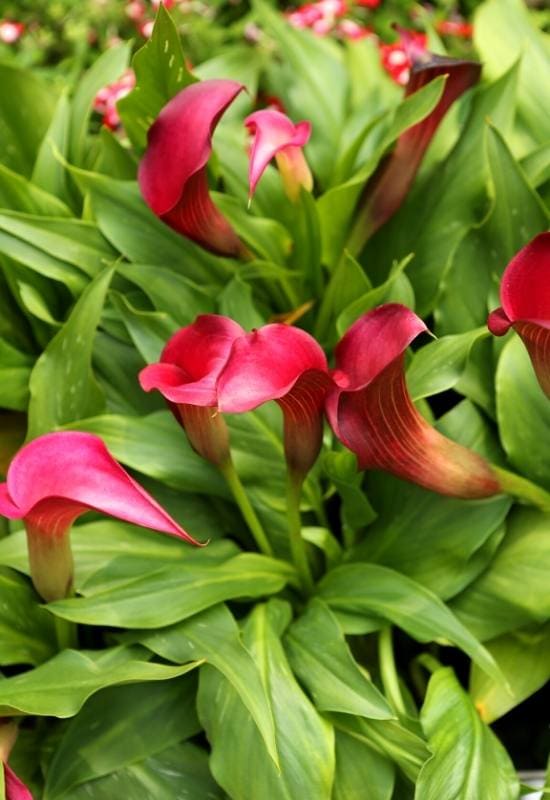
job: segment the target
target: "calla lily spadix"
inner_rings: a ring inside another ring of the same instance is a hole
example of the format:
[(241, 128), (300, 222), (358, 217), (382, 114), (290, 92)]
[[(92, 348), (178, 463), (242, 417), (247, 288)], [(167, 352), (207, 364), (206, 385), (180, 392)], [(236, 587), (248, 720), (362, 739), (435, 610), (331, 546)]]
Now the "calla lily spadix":
[(95, 435), (73, 431), (46, 434), (28, 443), (16, 455), (9, 466), (6, 483), (0, 484), (0, 514), (10, 519), (23, 519), (27, 533), (31, 577), (38, 592), (45, 600), (50, 601), (65, 597), (72, 587), (73, 565), (69, 539), (70, 527), (77, 517), (91, 509), (128, 522), (181, 538), (195, 545), (199, 544), (113, 459), (101, 439)]
[(539, 383), (546, 395), (550, 398), (550, 233), (542, 233), (519, 251), (505, 269), (501, 282), (500, 295), (502, 306), (491, 313), (488, 319), (488, 327), (495, 336), (502, 336), (512, 327), (522, 339), (529, 353)]
[(441, 98), (431, 113), (423, 120), (407, 130), (400, 136), (393, 151), (381, 164), (368, 183), (363, 194), (348, 245), (352, 252), (359, 253), (368, 238), (393, 216), (406, 198), (427, 149), (438, 127), (451, 105), (467, 90), (478, 82), (482, 66), (476, 62), (434, 55), (425, 51), (411, 38), (408, 52), (412, 67), (404, 96), (410, 96), (440, 75), (448, 75)]
[(209, 194), (207, 176), (207, 163), (212, 151), (212, 134), (222, 114), (244, 88), (242, 84), (229, 80), (208, 80), (189, 85), (178, 93), (162, 110), (148, 131), (148, 146), (139, 167), (138, 180), (143, 197), (154, 213), (175, 230), (216, 254), (246, 258), (248, 252), (229, 222), (215, 206)]
[(302, 151), (311, 136), (311, 123), (304, 121), (294, 124), (285, 114), (273, 109), (265, 109), (254, 112), (246, 118), (245, 125), (253, 138), (250, 156), (249, 175), (249, 198), (253, 196), (258, 182), (270, 161), (275, 158), (288, 197), (293, 201), (297, 201), (302, 187), (309, 191), (313, 189), (313, 178)]
[(347, 332), (335, 348), (336, 370), (332, 373), (336, 386), (329, 394), (327, 401), (327, 414), (335, 434), (357, 456), (360, 469), (381, 469), (441, 494), (462, 498), (479, 498), (488, 497), (502, 491), (498, 478), (489, 464), (477, 454), (445, 437), (428, 424), (414, 406), (406, 388), (404, 365), (405, 350), (417, 336), (427, 330), (422, 320), (409, 309), (399, 304), (386, 304), (361, 317)]

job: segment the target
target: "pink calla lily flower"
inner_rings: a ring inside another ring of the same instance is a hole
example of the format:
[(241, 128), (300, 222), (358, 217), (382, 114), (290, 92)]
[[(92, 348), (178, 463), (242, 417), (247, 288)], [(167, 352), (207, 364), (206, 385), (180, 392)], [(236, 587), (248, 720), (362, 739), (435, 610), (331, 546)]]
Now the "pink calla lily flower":
[(529, 353), (539, 384), (546, 395), (550, 398), (550, 233), (541, 233), (516, 254), (505, 270), (501, 281), (500, 294), (502, 306), (491, 313), (488, 318), (488, 327), (495, 336), (503, 336), (512, 326), (522, 339)]
[(477, 454), (445, 437), (429, 425), (415, 408), (407, 390), (404, 371), (404, 357), (406, 349), (417, 336), (427, 330), (421, 319), (401, 304), (386, 304), (361, 317), (347, 332), (337, 346), (335, 352), (337, 369), (332, 373), (336, 386), (328, 395), (327, 412), (333, 431), (343, 443), (357, 455), (360, 469), (381, 469), (438, 493), (460, 498), (484, 498), (502, 491), (497, 477), (487, 462)]
[(4, 788), (6, 800), (33, 800), (31, 792), (6, 763), (3, 764), (4, 776)]
[(390, 219), (400, 207), (408, 194), (426, 151), (438, 127), (452, 104), (466, 91), (478, 82), (482, 66), (476, 62), (438, 56), (423, 50), (416, 38), (403, 36), (407, 32), (401, 31), (402, 41), (412, 65), (404, 96), (410, 96), (438, 76), (448, 75), (441, 98), (431, 113), (424, 119), (404, 132), (399, 138), (391, 155), (383, 161), (366, 186), (360, 205), (357, 219), (352, 233), (350, 245), (353, 252), (359, 252), (368, 238)]
[(226, 317), (214, 315), (202, 315), (191, 325), (181, 330), (169, 341), (162, 354), (160, 363), (147, 366), (140, 374), (140, 383), (146, 391), (157, 389), (162, 393), (186, 431), (196, 452), (221, 467), (230, 459), (228, 433), (220, 412), (237, 413), (251, 410), (270, 400), (276, 400), (282, 408), (285, 422), (285, 443), (287, 458), (292, 469), (305, 474), (316, 459), (321, 444), (322, 414), (325, 393), (330, 383), (326, 360), (321, 348), (310, 335), (296, 328), (279, 323), (264, 326), (248, 335), (237, 323)]
[(301, 148), (308, 142), (311, 134), (311, 123), (304, 121), (295, 124), (283, 113), (274, 109), (263, 109), (253, 113), (246, 118), (245, 125), (253, 137), (250, 159), (249, 174), (249, 198), (253, 196), (259, 180), (271, 160), (275, 157), (287, 195), (293, 202), (298, 199), (301, 187), (311, 192), (313, 185), (313, 179)]
[(73, 431), (47, 434), (28, 443), (16, 455), (9, 466), (6, 483), (0, 484), (0, 514), (10, 519), (23, 519), (27, 532), (31, 576), (37, 590), (45, 600), (50, 601), (66, 596), (72, 585), (73, 566), (68, 533), (75, 519), (91, 509), (122, 520), (181, 538), (198, 545), (158, 503), (113, 459), (101, 439), (95, 435)]
[(213, 203), (209, 194), (207, 178), (207, 163), (212, 151), (212, 134), (222, 114), (244, 88), (241, 84), (228, 80), (208, 80), (189, 85), (178, 93), (162, 110), (148, 132), (148, 147), (139, 167), (138, 180), (143, 197), (154, 213), (175, 230), (213, 252), (222, 255), (245, 257), (248, 252), (230, 224)]

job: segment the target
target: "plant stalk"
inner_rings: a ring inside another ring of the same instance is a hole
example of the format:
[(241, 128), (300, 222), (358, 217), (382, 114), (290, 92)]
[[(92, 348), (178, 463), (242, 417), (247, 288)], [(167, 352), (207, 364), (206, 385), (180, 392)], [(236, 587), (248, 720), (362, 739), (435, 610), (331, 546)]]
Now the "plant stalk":
[(532, 505), (545, 512), (550, 512), (550, 493), (528, 480), (520, 476), (498, 467), (491, 465), (492, 469), (496, 475), (500, 483), (503, 492), (510, 495), (527, 504)]
[(385, 695), (387, 696), (391, 704), (397, 713), (404, 716), (407, 712), (399, 684), (399, 680), (395, 662), (392, 639), (392, 634), (391, 627), (389, 626), (380, 631), (379, 636), (379, 657), (381, 677)]
[(292, 558), (293, 562), (297, 569), (302, 587), (306, 592), (311, 593), (314, 588), (314, 583), (309, 562), (307, 556), (306, 545), (301, 533), (300, 501), (303, 479), (289, 471), (287, 475), (286, 502), (287, 506), (287, 517), (289, 529), (289, 540)]
[(230, 489), (234, 499), (242, 514), (253, 537), (259, 550), (264, 554), (268, 556), (273, 556), (273, 550), (260, 521), (254, 510), (246, 493), (243, 485), (235, 469), (233, 462), (231, 458), (219, 467)]

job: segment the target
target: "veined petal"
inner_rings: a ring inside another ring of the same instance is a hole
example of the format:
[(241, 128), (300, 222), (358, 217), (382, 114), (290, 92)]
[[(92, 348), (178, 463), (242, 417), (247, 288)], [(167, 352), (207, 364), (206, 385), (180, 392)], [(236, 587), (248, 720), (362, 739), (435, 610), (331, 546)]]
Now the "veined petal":
[(235, 341), (246, 334), (240, 325), (227, 317), (212, 315), (199, 315), (192, 324), (181, 329), (169, 340), (162, 353), (160, 363), (149, 365), (140, 372), (139, 379), (142, 387), (146, 392), (157, 388), (169, 402), (189, 404), (200, 406), (216, 406), (218, 402), (217, 395), (217, 383), (219, 375), (225, 366)]
[(231, 255), (243, 254), (244, 247), (229, 223), (212, 202), (208, 191), (206, 166), (212, 150), (212, 134), (223, 112), (244, 88), (242, 84), (227, 80), (208, 80), (188, 86), (176, 95), (162, 110), (148, 132), (148, 148), (139, 166), (138, 179), (142, 194), (149, 207), (170, 226), (207, 248), (219, 253)]
[(11, 463), (1, 496), (3, 500), (0, 512), (9, 518), (30, 520), (32, 525), (46, 533), (59, 534), (61, 526), (68, 527), (79, 514), (92, 509), (137, 525), (167, 533), (197, 544), (162, 508), (112, 457), (99, 437), (86, 433), (69, 431), (47, 434), (32, 441), (21, 449)]
[(311, 189), (312, 178), (304, 158), (299, 148), (303, 147), (309, 140), (311, 133), (311, 122), (305, 121), (294, 124), (285, 114), (273, 109), (265, 109), (253, 113), (246, 118), (245, 125), (253, 137), (249, 169), (249, 197), (253, 195), (260, 178), (271, 160), (279, 154), (286, 151), (290, 169), (294, 167), (297, 182)]

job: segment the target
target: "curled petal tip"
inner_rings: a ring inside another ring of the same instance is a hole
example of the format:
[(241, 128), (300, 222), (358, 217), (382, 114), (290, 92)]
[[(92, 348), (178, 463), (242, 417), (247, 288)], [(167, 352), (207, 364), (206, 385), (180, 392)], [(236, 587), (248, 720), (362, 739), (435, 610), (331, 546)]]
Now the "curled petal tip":
[(507, 316), (503, 308), (498, 308), (489, 314), (487, 321), (487, 325), (491, 333), (496, 336), (502, 336), (507, 333), (512, 324), (512, 323)]

